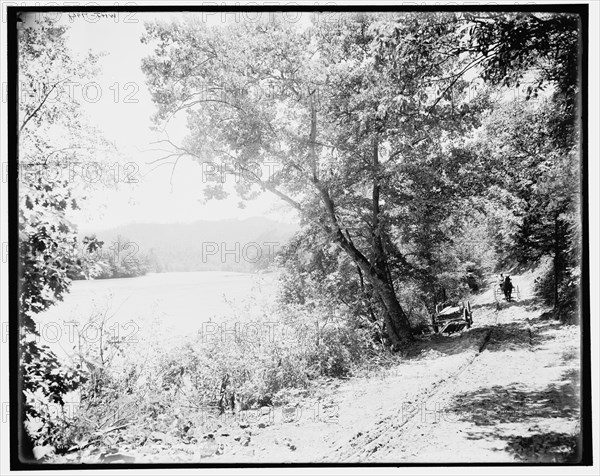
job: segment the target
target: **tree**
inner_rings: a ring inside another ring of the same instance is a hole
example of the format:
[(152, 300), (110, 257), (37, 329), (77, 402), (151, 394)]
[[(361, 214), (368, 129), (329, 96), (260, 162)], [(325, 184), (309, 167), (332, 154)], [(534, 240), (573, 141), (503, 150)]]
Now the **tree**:
[[(49, 347), (39, 343), (39, 335), (34, 316), (61, 300), (68, 291), (71, 281), (70, 276), (81, 268), (81, 254), (75, 226), (66, 219), (68, 210), (77, 208), (80, 195), (73, 183), (65, 174), (71, 160), (89, 160), (91, 147), (99, 143), (82, 119), (79, 104), (60, 95), (61, 85), (72, 79), (84, 77), (94, 72), (97, 56), (90, 55), (82, 60), (74, 59), (67, 47), (65, 37), (66, 29), (46, 19), (29, 24), (19, 32), (19, 78), (20, 90), (18, 135), (19, 145), (19, 270), (20, 388), (22, 396), (20, 403), (21, 447), (23, 459), (32, 459), (32, 438), (39, 446), (49, 442), (53, 423), (46, 410), (48, 404), (62, 404), (64, 394), (75, 389), (80, 383), (79, 372), (62, 364)], [(43, 424), (36, 432), (29, 433), (26, 422), (36, 418)]]
[[(199, 22), (149, 23), (143, 42), (158, 42), (154, 54), (142, 62), (158, 112), (154, 119), (163, 128), (174, 115), (185, 110), (190, 135), (182, 146), (167, 139), (162, 142), (171, 147), (167, 157), (175, 162), (186, 155), (204, 164), (220, 160), (228, 173), (241, 172), (248, 179), (235, 185), (243, 197), (249, 198), (257, 188), (274, 193), (298, 212), (304, 222), (317, 224), (329, 241), (339, 246), (361, 271), (374, 290), (388, 334), (397, 349), (413, 340), (408, 319), (397, 297), (397, 283), (392, 279), (389, 258), (393, 247), (391, 237), (391, 203), (402, 181), (401, 168), (410, 162), (427, 160), (428, 146), (443, 133), (454, 133), (469, 127), (471, 115), (463, 94), (464, 82), (453, 76), (454, 94), (438, 86), (439, 95), (423, 93), (434, 84), (447, 85), (446, 73), (457, 66), (459, 56), (448, 54), (448, 45), (455, 37), (454, 18), (447, 15), (409, 15), (351, 14), (342, 16), (337, 24), (317, 24), (304, 31), (278, 20), (212, 27)], [(266, 179), (260, 177), (266, 166), (280, 166)], [(211, 190), (219, 190), (219, 183), (211, 185)]]
[(552, 301), (557, 312), (565, 300), (561, 288), (566, 282), (577, 281), (577, 273), (573, 274), (578, 265), (579, 210), (579, 149), (576, 142), (566, 149), (559, 144), (560, 140), (554, 130), (554, 126), (564, 111), (554, 100), (547, 99), (539, 103), (512, 103), (500, 106), (485, 122), (483, 133), (479, 140), (480, 154), (487, 157), (499, 169), (496, 177), (502, 177), (499, 187), (509, 193), (500, 204), (512, 208), (515, 219), (514, 226), (504, 234), (508, 239), (504, 244), (503, 254), (522, 263), (538, 263), (545, 255), (553, 258), (553, 290)]
[(139, 253), (139, 247), (136, 243), (121, 235), (117, 235), (110, 246), (107, 250), (99, 249), (100, 257), (95, 261), (95, 265), (101, 268), (97, 275), (98, 279), (115, 278), (125, 278), (145, 275), (149, 267), (149, 257), (144, 253)]
[(485, 81), (495, 85), (518, 86), (524, 80), (527, 73), (534, 71), (535, 75), (528, 88), (526, 98), (537, 96), (538, 91), (549, 84), (553, 84), (560, 93), (571, 99), (569, 106), (573, 113), (576, 106), (575, 101), (578, 90), (580, 30), (581, 22), (580, 15), (543, 13), (538, 14), (524, 13), (465, 13), (463, 29), (468, 33), (462, 51), (473, 51), (484, 56), (479, 64), (480, 74)]
[(480, 156), (495, 160), (500, 169), (494, 175), (502, 180), (496, 185), (509, 194), (502, 197), (511, 200), (517, 227), (509, 234), (504, 246), (521, 263), (537, 262), (546, 255), (553, 258), (552, 301), (557, 312), (564, 308), (570, 312), (577, 297), (579, 277), (578, 273), (581, 227), (579, 196), (580, 125), (578, 120), (580, 19), (578, 15), (563, 14), (491, 15), (466, 14), (469, 36), (468, 47), (487, 56), (481, 64), (480, 76), (490, 84), (517, 88), (525, 79), (530, 83), (523, 101), (502, 105), (485, 120), (484, 132), (480, 142)]
[[(309, 315), (314, 315), (317, 320), (320, 315), (325, 315), (329, 321), (344, 320), (349, 328), (365, 328), (372, 329), (376, 326), (381, 331), (374, 309), (373, 294), (368, 284), (364, 282), (362, 271), (339, 247), (329, 241), (322, 231), (314, 225), (306, 227), (295, 235), (283, 248), (278, 257), (278, 262), (283, 269), (280, 278), (280, 300), (284, 305), (301, 306), (307, 309)], [(380, 331), (374, 338), (381, 340)], [(316, 326), (327, 324), (317, 322)]]

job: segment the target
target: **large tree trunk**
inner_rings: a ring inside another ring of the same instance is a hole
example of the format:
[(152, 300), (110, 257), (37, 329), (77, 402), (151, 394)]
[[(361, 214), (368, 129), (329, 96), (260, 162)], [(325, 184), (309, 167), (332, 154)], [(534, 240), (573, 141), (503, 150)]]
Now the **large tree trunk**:
[(380, 262), (381, 266), (375, 267), (369, 261), (354, 245), (351, 241), (346, 238), (339, 229), (335, 234), (335, 240), (338, 244), (358, 266), (362, 271), (364, 277), (371, 285), (379, 300), (382, 306), (384, 322), (386, 329), (394, 350), (398, 350), (406, 347), (410, 342), (414, 341), (408, 319), (401, 306), (398, 300), (388, 273), (385, 260)]
[(363, 275), (362, 271), (358, 265), (356, 267), (359, 279), (360, 287), (363, 294), (366, 297), (367, 301), (368, 320), (372, 323), (377, 323), (378, 319), (374, 311), (372, 304), (373, 293), (372, 290), (367, 290), (364, 282)]
[(394, 350), (398, 350), (405, 347), (409, 343), (414, 341), (410, 327), (410, 323), (399, 302), (387, 271), (385, 259), (382, 263), (384, 269), (374, 266), (354, 245), (351, 241), (347, 239), (339, 228), (334, 233), (334, 240), (348, 255), (357, 265), (363, 271), (364, 279), (369, 282), (380, 301), (383, 309), (384, 318), (384, 322), (386, 329)]
[(393, 350), (399, 350), (404, 348), (414, 340), (408, 319), (396, 297), (395, 291), (388, 285), (382, 285), (380, 286), (374, 285), (382, 304), (384, 321), (385, 327), (392, 344)]
[(394, 289), (392, 276), (387, 261), (386, 252), (383, 245), (380, 203), (379, 162), (379, 139), (376, 134), (373, 140), (372, 158), (373, 164), (372, 211), (372, 221), (371, 225), (373, 265), (377, 271), (376, 276), (381, 278), (372, 283), (378, 293), (383, 309), (385, 327), (394, 349), (398, 350), (404, 347), (413, 340), (409, 322), (398, 300)]
[(372, 249), (373, 257), (370, 261), (354, 244), (350, 236), (346, 237), (342, 231), (336, 215), (334, 202), (327, 187), (319, 180), (318, 173), (316, 147), (317, 125), (317, 111), (314, 101), (313, 92), (309, 93), (311, 115), (310, 148), (311, 170), (312, 174), (311, 181), (319, 193), (326, 210), (331, 225), (320, 224), (333, 241), (341, 247), (362, 271), (366, 280), (372, 285), (382, 305), (384, 317), (384, 323), (394, 350), (399, 350), (414, 340), (408, 319), (397, 298), (393, 285), (383, 245), (381, 225), (379, 219), (380, 212), (379, 205), (379, 198), (380, 188), (378, 174), (379, 167), (378, 148), (378, 137), (373, 138), (373, 182), (372, 221), (371, 225), (372, 233)]

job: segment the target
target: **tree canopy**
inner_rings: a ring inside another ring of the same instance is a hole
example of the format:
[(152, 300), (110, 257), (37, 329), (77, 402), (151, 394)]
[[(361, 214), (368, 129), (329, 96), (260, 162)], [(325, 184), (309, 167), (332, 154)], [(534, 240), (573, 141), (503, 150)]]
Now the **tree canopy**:
[[(219, 161), (248, 178), (235, 185), (242, 197), (251, 198), (260, 189), (276, 194), (298, 212), (304, 225), (319, 231), (319, 246), (334, 242), (356, 266), (372, 288), (378, 313), (394, 346), (399, 347), (411, 340), (410, 324), (398, 296), (412, 278), (420, 284), (422, 300), (430, 308), (449, 287), (475, 280), (490, 263), (483, 249), (490, 238), (484, 232), (486, 206), (492, 199), (490, 187), (500, 187), (521, 209), (512, 211), (520, 225), (522, 241), (546, 232), (556, 213), (556, 189), (566, 177), (553, 181), (551, 171), (576, 162), (578, 146), (572, 137), (560, 146), (552, 122), (573, 120), (572, 109), (563, 109), (567, 117), (546, 118), (527, 101), (548, 85), (572, 102), (578, 88), (572, 70), (577, 58), (577, 17), (553, 15), (431, 13), (366, 13), (342, 15), (335, 24), (315, 23), (304, 29), (276, 18), (261, 22), (210, 26), (196, 21), (148, 23), (143, 41), (155, 45), (154, 54), (142, 62), (157, 110), (155, 121), (163, 129), (173, 116), (185, 113), (189, 135), (182, 145), (165, 140), (172, 148), (171, 158), (191, 157), (202, 163)], [(512, 106), (527, 111), (500, 134), (487, 144), (475, 138), (492, 132), (498, 114)], [(507, 89), (526, 77), (536, 78), (520, 105), (505, 105)], [(533, 191), (517, 186), (529, 174), (539, 174), (542, 159), (551, 164), (545, 185)], [(516, 164), (512, 148), (531, 141), (547, 150)], [(470, 88), (477, 77), (487, 84), (477, 95)], [(568, 202), (572, 198), (576, 181), (561, 191)], [(549, 112), (562, 109), (557, 95), (547, 107)], [(206, 190), (218, 199), (221, 183), (214, 183)], [(549, 251), (542, 246), (532, 260)], [(554, 142), (544, 142), (544, 134), (553, 135)], [(527, 129), (518, 125), (529, 121)]]

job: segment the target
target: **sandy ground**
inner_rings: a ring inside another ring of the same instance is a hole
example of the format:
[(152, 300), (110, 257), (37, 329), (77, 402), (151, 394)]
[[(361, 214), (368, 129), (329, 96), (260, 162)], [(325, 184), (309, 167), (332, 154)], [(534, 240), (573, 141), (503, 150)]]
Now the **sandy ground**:
[(333, 379), (321, 382), (309, 391), (299, 392), (291, 405), (247, 412), (242, 415), (226, 415), (218, 420), (207, 421), (198, 437), (200, 444), (184, 444), (158, 434), (151, 444), (126, 453), (129, 457), (114, 462), (196, 462), (245, 463), (276, 462), (397, 462), (401, 463), (444, 462), (560, 462), (576, 460), (579, 429), (579, 328), (539, 318), (547, 309), (537, 304), (530, 294), (531, 276), (514, 276), (514, 282), (522, 284), (519, 301), (497, 305), (492, 290), (473, 298), (474, 325), (471, 329), (450, 336), (434, 335), (421, 338), (414, 351), (391, 368), (366, 370), (363, 375), (346, 380)]

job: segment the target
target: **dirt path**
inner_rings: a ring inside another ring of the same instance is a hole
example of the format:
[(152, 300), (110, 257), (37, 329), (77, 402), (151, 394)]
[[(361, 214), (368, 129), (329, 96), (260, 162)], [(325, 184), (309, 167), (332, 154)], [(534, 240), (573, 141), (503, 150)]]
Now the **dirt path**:
[(489, 292), (479, 298), (476, 308), (476, 325), (469, 331), (452, 337), (435, 336), (421, 343), (421, 352), (389, 371), (340, 384), (325, 397), (303, 403), (308, 409), (320, 407), (331, 419), (311, 421), (314, 411), (295, 422), (274, 424), (251, 435), (251, 444), (241, 453), (223, 454), (219, 460), (242, 456), (250, 461), (397, 462), (504, 462), (527, 461), (544, 462), (565, 461), (573, 458), (577, 441), (579, 412), (579, 328), (539, 319), (544, 310), (530, 300), (497, 306)]
[(532, 316), (536, 314), (517, 304), (498, 313), (498, 323), (489, 327), (489, 338), (481, 352), (455, 374), (436, 387), (435, 391), (416, 406), (407, 422), (399, 424), (397, 419), (391, 418), (360, 440), (341, 446), (338, 451), (344, 461), (443, 462), (513, 462), (517, 461), (560, 462), (576, 457), (574, 449), (578, 432), (578, 367), (578, 329), (574, 327), (561, 327), (554, 323), (541, 321)]

